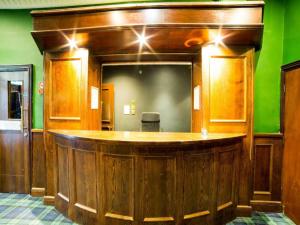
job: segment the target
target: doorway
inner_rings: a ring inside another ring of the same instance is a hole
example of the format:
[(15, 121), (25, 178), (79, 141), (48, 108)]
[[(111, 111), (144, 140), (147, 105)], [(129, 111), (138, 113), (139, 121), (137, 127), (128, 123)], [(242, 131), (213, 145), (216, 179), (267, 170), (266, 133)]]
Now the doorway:
[(31, 113), (31, 93), (32, 71), (32, 65), (28, 65), (6, 66), (0, 65), (0, 192), (21, 193), (30, 193), (30, 147)]
[(300, 125), (299, 127), (300, 119), (299, 120), (300, 112), (300, 61), (286, 65), (282, 67), (282, 86), (281, 123), (282, 131), (284, 134), (283, 173), (283, 202), (285, 214), (293, 220), (296, 224), (300, 224), (300, 163), (299, 165), (300, 157)]

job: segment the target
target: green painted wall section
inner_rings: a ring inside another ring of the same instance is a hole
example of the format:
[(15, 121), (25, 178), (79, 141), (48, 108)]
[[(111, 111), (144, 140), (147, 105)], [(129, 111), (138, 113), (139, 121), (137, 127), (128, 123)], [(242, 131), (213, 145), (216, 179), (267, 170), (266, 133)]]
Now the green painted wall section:
[(32, 20), (30, 14), (28, 10), (0, 10), (0, 64), (34, 64), (33, 79), (33, 128), (43, 128), (43, 97), (37, 93), (38, 82), (42, 80), (43, 68), (43, 58), (38, 49), (30, 33), (32, 29)]
[(283, 46), (284, 18), (284, 0), (265, 0), (264, 23), (265, 25), (264, 29), (263, 44), (261, 50), (256, 53), (255, 81), (254, 98), (255, 103), (254, 106), (254, 132), (279, 132), (280, 128), (280, 68), (282, 64)]
[[(297, 10), (300, 5), (299, 0), (287, 0), (287, 5), (285, 25), (286, 30), (284, 35), (284, 17), (285, 9), (284, 0), (266, 0), (264, 19), (265, 26), (262, 49), (256, 53), (255, 82), (254, 128), (255, 132), (279, 132), (280, 116), (280, 66), (284, 63), (290, 62), (299, 58), (300, 52), (300, 32), (296, 30), (300, 25), (300, 21)], [(42, 80), (43, 68), (42, 56), (39, 52), (30, 34), (32, 27), (32, 20), (28, 10), (0, 10), (0, 27), (1, 31), (0, 40), (0, 64), (34, 64), (33, 117), (33, 128), (42, 128), (43, 124), (43, 109), (42, 96), (37, 93), (38, 86), (38, 82)], [(283, 37), (284, 39), (284, 45), (285, 49), (283, 54)]]
[(300, 1), (298, 0), (286, 0), (285, 24), (284, 41), (284, 49), (283, 60), (283, 64), (287, 64), (295, 61), (300, 60), (300, 15), (299, 11), (300, 7)]

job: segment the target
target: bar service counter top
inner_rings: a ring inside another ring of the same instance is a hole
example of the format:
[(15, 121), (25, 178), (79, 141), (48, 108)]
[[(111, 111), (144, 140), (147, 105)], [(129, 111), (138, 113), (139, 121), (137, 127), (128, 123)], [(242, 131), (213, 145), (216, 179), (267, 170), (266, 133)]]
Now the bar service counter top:
[(52, 141), (51, 147), (54, 161), (55, 207), (61, 212), (74, 221), (80, 224), (121, 225), (159, 225), (180, 224), (215, 225), (224, 224), (235, 218), (238, 199), (239, 163), (245, 135), (232, 133), (222, 134), (209, 134), (205, 138), (199, 133), (136, 132), (65, 130), (48, 130)]

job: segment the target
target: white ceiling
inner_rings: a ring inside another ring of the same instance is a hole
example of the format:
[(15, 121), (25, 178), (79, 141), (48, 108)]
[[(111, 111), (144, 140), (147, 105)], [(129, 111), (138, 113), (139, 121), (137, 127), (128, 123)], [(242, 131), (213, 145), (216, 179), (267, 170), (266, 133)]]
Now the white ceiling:
[(76, 6), (91, 5), (102, 4), (113, 3), (128, 2), (128, 1), (132, 2), (136, 2), (143, 1), (144, 2), (148, 0), (0, 0), (0, 9), (23, 9), (44, 8), (48, 8), (69, 7)]

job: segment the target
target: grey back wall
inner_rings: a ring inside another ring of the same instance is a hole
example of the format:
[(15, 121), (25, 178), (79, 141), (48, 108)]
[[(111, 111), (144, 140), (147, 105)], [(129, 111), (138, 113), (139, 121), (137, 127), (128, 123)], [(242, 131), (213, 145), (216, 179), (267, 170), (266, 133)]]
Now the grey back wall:
[[(190, 132), (191, 128), (191, 66), (187, 65), (122, 65), (120, 66), (104, 66), (102, 71), (102, 83), (114, 83), (114, 91), (115, 97), (114, 101), (115, 113), (114, 117), (115, 121), (115, 130), (120, 131), (139, 131), (141, 124), (141, 112), (159, 112), (161, 117), (161, 130), (167, 132)], [(133, 100), (136, 105), (136, 115), (123, 115), (123, 109), (124, 105), (130, 105)]]

